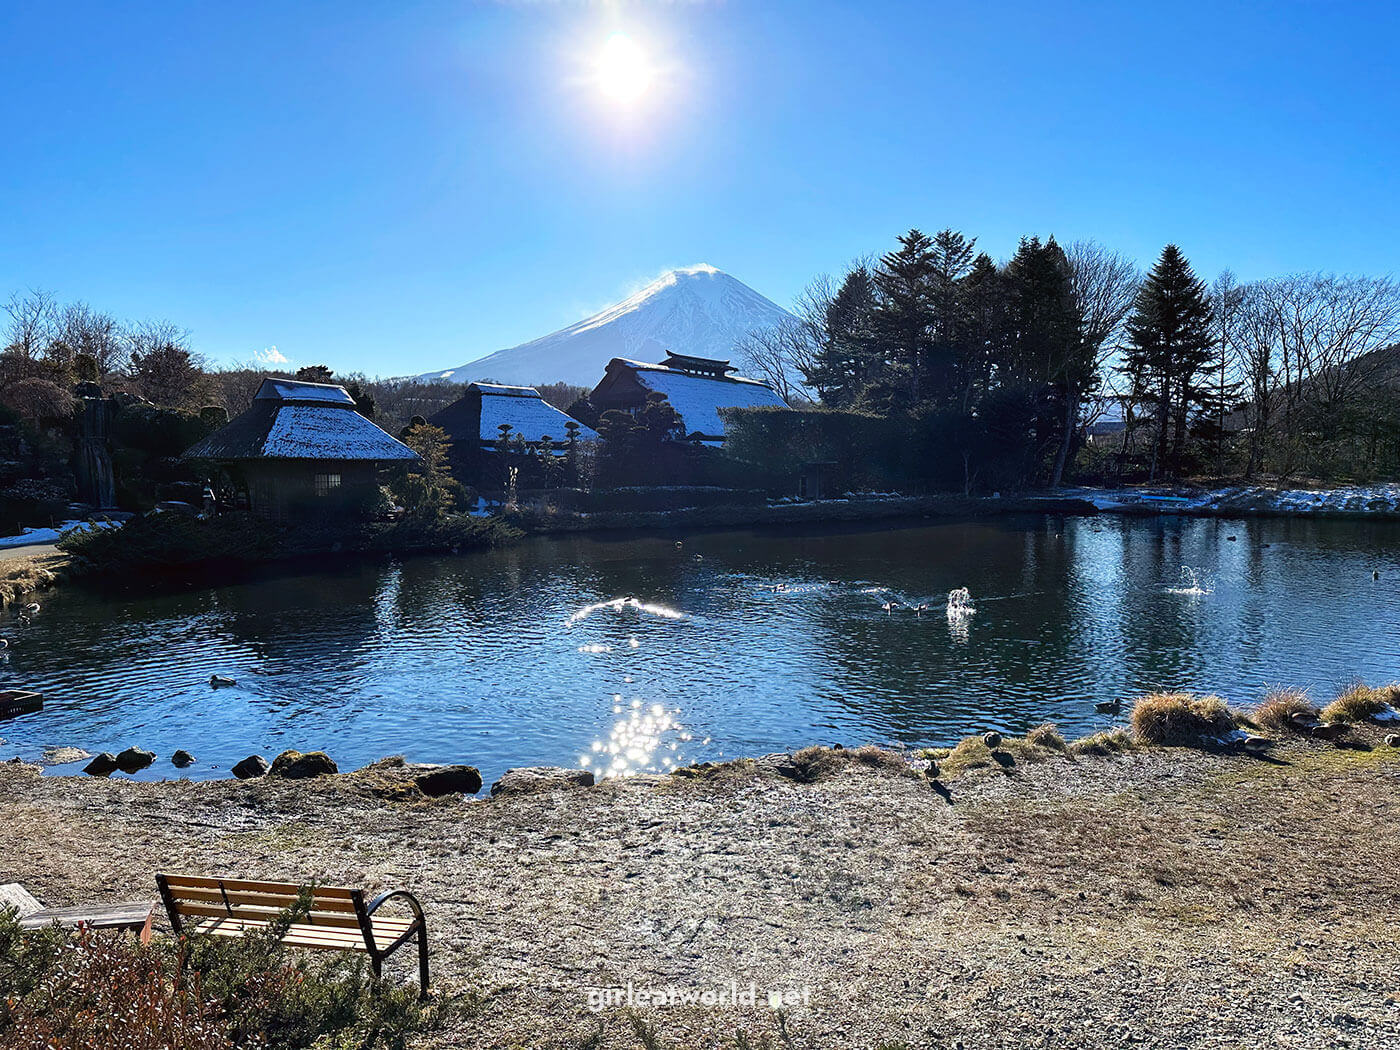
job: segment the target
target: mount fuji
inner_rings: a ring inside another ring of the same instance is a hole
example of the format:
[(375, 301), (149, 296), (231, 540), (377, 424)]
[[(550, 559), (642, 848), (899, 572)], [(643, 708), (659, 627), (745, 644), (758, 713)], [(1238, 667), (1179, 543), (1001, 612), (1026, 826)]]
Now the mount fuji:
[(730, 359), (736, 343), (749, 333), (790, 319), (792, 315), (742, 282), (712, 266), (703, 264), (669, 271), (632, 296), (592, 316), (541, 338), (490, 354), (457, 367), (422, 374), (414, 378), (423, 381), (465, 382), (485, 379), (515, 385), (562, 382), (591, 387), (602, 378), (606, 364), (615, 356), (658, 363), (668, 351), (702, 357)]

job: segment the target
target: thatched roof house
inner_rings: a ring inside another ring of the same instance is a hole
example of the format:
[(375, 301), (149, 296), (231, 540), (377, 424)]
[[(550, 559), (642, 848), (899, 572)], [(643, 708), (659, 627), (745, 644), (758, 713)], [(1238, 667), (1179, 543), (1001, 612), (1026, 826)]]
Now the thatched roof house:
[(509, 426), (508, 436), (512, 439), (519, 437), (532, 447), (537, 447), (547, 436), (560, 450), (567, 440), (569, 424), (577, 425), (579, 442), (597, 441), (597, 433), (546, 402), (535, 388), (484, 383), (470, 383), (461, 398), (429, 417), (428, 422), (445, 430), (453, 444), (454, 468), (469, 478), (475, 477), (481, 466), (481, 457), (495, 452), (502, 434), (501, 425)]
[(780, 395), (764, 382), (730, 374), (737, 370), (727, 361), (670, 353), (662, 364), (652, 364), (616, 358), (609, 362), (604, 376), (588, 399), (599, 413), (616, 408), (636, 413), (643, 408), (650, 393), (662, 393), (681, 417), (686, 433), (712, 445), (722, 444), (726, 432), (719, 409), (735, 407), (789, 407)]
[(306, 511), (352, 512), (368, 505), (378, 496), (378, 469), (381, 465), (418, 463), (418, 455), (358, 412), (351, 396), (340, 386), (269, 378), (263, 381), (250, 407), (216, 432), (185, 451), (183, 458), (221, 463), (247, 491), (250, 509), (269, 517), (282, 518)]

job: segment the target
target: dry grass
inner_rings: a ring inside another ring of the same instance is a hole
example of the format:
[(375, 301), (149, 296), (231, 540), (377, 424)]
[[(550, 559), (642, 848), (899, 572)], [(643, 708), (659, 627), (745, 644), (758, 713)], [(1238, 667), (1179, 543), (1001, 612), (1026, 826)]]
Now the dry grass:
[(1216, 696), (1197, 696), (1186, 693), (1153, 693), (1139, 699), (1134, 706), (1131, 719), (1135, 738), (1140, 743), (1159, 746), (1176, 746), (1199, 747), (1205, 739), (1223, 736), (1234, 730), (1235, 722), (1224, 700)]
[(0, 610), (30, 593), (52, 587), (63, 578), (69, 559), (60, 553), (23, 558), (8, 559), (0, 563)]
[(1118, 729), (1096, 733), (1074, 741), (1068, 745), (1069, 754), (1079, 756), (1107, 756), (1134, 749), (1134, 742), (1126, 731)]
[(1065, 752), (1069, 749), (1067, 743), (1055, 724), (1051, 723), (1045, 723), (1027, 732), (1025, 741), (1032, 746), (1059, 752)]
[(899, 754), (871, 745), (866, 745), (846, 753), (856, 762), (865, 766), (898, 775), (902, 775), (910, 772), (910, 768), (906, 760)]
[(1391, 707), (1400, 708), (1400, 684), (1393, 683), (1389, 685), (1376, 688), (1357, 683), (1346, 690), (1323, 709), (1321, 716), (1324, 721), (1354, 723), (1367, 721)]
[(1309, 699), (1304, 691), (1289, 688), (1272, 690), (1251, 715), (1252, 721), (1261, 728), (1277, 732), (1300, 732), (1304, 731), (1293, 721), (1294, 715), (1305, 715), (1309, 721), (1318, 721), (1320, 711)]
[(871, 745), (867, 745), (851, 750), (811, 746), (798, 751), (777, 770), (780, 774), (800, 783), (813, 783), (836, 776), (852, 765), (857, 765), (894, 775), (912, 775), (912, 771), (902, 755)]

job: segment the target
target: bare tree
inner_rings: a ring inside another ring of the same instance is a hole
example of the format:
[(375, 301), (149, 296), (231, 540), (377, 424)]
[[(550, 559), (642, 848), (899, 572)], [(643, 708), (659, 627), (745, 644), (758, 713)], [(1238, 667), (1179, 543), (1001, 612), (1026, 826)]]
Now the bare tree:
[(77, 378), (97, 380), (122, 371), (127, 363), (127, 345), (121, 326), (111, 315), (92, 310), (86, 303), (76, 302), (63, 307), (57, 315), (51, 353), (63, 357), (65, 365), (71, 365), (79, 359), (87, 359), (94, 374), (81, 375)]
[(160, 406), (179, 408), (194, 408), (206, 396), (209, 383), (204, 367), (204, 359), (189, 348), (189, 331), (167, 321), (145, 321), (134, 326), (126, 332), (129, 351), (129, 373), (143, 395)]
[(828, 337), (827, 322), (829, 306), (836, 292), (831, 275), (822, 274), (808, 284), (794, 302), (791, 317), (771, 327), (750, 332), (736, 344), (735, 351), (744, 367), (766, 381), (788, 402), (809, 399), (806, 382), (816, 371), (819, 355)]
[(27, 294), (14, 293), (3, 307), (10, 318), (5, 349), (14, 352), (27, 361), (37, 360), (45, 353), (55, 336), (58, 320), (58, 308), (54, 293), (34, 288)]
[(1315, 451), (1317, 442), (1308, 436), (1332, 434), (1339, 420), (1369, 392), (1388, 361), (1382, 350), (1400, 340), (1400, 286), (1390, 277), (1350, 277), (1325, 274), (1302, 274), (1256, 283), (1243, 289), (1236, 327), (1232, 330), (1237, 364), (1248, 382), (1253, 429), (1249, 470), (1258, 469), (1272, 446), (1282, 454), (1274, 465), (1278, 474), (1292, 473), (1303, 456)]
[[(1101, 383), (1109, 361), (1118, 348), (1126, 319), (1132, 307), (1141, 276), (1135, 264), (1129, 259), (1092, 240), (1080, 240), (1065, 248), (1065, 257), (1068, 263), (1072, 303), (1079, 322), (1083, 370), (1094, 387)], [(1061, 483), (1076, 429), (1077, 418), (1067, 422), (1052, 472), (1051, 487), (1058, 487)], [(1077, 416), (1081, 409), (1081, 398), (1090, 399), (1094, 391), (1092, 387), (1083, 390), (1071, 389), (1066, 410)]]

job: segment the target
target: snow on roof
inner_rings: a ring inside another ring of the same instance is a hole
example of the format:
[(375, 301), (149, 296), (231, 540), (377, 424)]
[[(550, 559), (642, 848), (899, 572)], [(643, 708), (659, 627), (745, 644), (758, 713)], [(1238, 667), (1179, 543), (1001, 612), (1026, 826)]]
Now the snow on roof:
[(354, 405), (354, 401), (344, 388), (337, 385), (306, 382), (273, 378), (268, 378), (263, 380), (254, 400), (272, 400)]
[[(510, 437), (521, 436), (528, 442), (539, 442), (545, 435), (562, 444), (568, 437), (567, 424), (574, 421), (566, 414), (544, 401), (535, 388), (478, 383), (473, 383), (467, 389), (479, 391), (481, 396), (480, 438), (483, 442), (498, 440), (500, 436), (499, 425), (507, 424), (511, 426)], [(579, 440), (591, 440), (597, 437), (596, 432), (579, 423)]]
[(768, 384), (756, 380), (734, 376), (721, 378), (688, 374), (662, 365), (648, 364), (620, 359), (622, 363), (634, 369), (638, 382), (648, 389), (666, 395), (670, 404), (681, 416), (687, 433), (699, 432), (710, 437), (720, 437), (725, 433), (723, 420), (718, 410), (722, 408), (743, 407), (790, 407)]
[[(417, 461), (418, 455), (355, 410), (353, 400), (345, 394), (345, 403), (328, 397), (285, 399), (275, 392), (265, 398), (261, 392), (250, 408), (184, 453), (184, 458), (225, 460), (296, 459), (392, 462)], [(321, 384), (292, 384), (296, 386), (317, 387)]]

